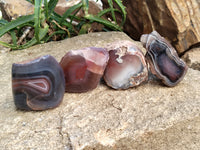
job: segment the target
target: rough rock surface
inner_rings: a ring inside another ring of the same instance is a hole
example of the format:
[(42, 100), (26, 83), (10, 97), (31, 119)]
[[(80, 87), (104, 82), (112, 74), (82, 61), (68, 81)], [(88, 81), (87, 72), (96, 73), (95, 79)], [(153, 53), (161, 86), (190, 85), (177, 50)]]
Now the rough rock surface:
[(25, 0), (0, 0), (0, 6), (3, 16), (3, 18), (9, 20), (16, 19), (18, 17), (26, 15), (33, 14), (34, 10), (34, 6), (30, 3)]
[[(124, 31), (128, 33), (132, 37), (138, 40), (142, 33), (149, 33), (153, 30), (157, 30), (160, 34), (168, 39), (176, 48), (179, 53), (181, 53), (188, 49), (192, 45), (198, 43), (200, 40), (200, 1), (198, 0), (146, 0), (148, 1), (142, 0), (124, 0), (123, 2), (127, 9), (127, 20), (124, 27)], [(105, 4), (104, 7), (108, 7), (107, 0), (101, 0)]]
[(191, 149), (195, 150), (200, 148), (200, 91), (200, 71), (189, 69), (183, 81), (175, 87), (171, 88), (163, 86), (159, 81), (153, 80), (136, 88), (118, 91), (108, 88), (102, 83), (94, 90), (86, 93), (78, 94), (74, 94), (66, 93), (63, 101), (60, 106), (52, 110), (33, 112), (28, 112), (16, 110), (13, 102), (11, 84), (11, 67), (12, 63), (37, 57), (42, 55), (49, 54), (53, 55), (58, 61), (69, 49), (76, 49), (82, 47), (92, 46), (103, 47), (109, 42), (117, 40), (132, 40), (124, 34), (116, 32), (111, 32), (107, 33), (95, 33), (76, 37), (62, 41), (49, 43), (35, 46), (25, 50), (0, 54), (0, 87), (1, 91), (0, 98), (0, 149), (53, 149), (80, 150), (78, 149), (90, 150), (94, 149), (101, 150), (132, 150), (157, 149), (161, 150), (170, 149), (175, 149), (186, 150)]
[(184, 54), (183, 59), (187, 64), (189, 67), (194, 69), (195, 70), (199, 70), (200, 72), (200, 48), (194, 48), (190, 50)]

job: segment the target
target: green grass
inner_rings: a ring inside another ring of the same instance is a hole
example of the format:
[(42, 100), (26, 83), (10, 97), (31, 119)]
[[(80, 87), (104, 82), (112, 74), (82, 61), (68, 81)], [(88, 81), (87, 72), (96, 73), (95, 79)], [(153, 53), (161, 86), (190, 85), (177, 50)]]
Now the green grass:
[[(55, 7), (59, 0), (50, 0), (49, 2), (46, 0), (43, 1), (44, 6), (42, 6), (42, 0), (35, 0), (33, 3), (33, 0), (26, 0), (34, 4), (34, 14), (32, 15), (23, 16), (9, 22), (5, 20), (0, 20), (0, 37), (7, 33), (11, 35), (12, 39), (12, 43), (7, 43), (0, 41), (0, 45), (11, 48), (13, 50), (17, 50), (27, 48), (31, 46), (36, 44), (43, 43), (54, 40), (54, 39), (59, 40), (86, 33), (93, 23), (96, 22), (104, 26), (101, 30), (108, 31), (122, 31), (126, 18), (126, 11), (124, 6), (120, 0), (108, 0), (109, 8), (100, 11), (97, 15), (89, 14), (88, 10), (89, 10), (89, 0), (83, 0), (78, 4), (75, 5), (70, 8), (61, 16), (54, 11)], [(20, 37), (23, 36), (23, 30), (30, 26), (34, 33), (32, 39), (24, 37), (24, 42), (20, 43), (17, 42)], [(116, 19), (116, 13), (121, 13), (122, 19), (121, 23), (118, 23)], [(83, 17), (78, 17), (77, 14), (81, 9), (84, 13)], [(112, 21), (107, 20), (104, 16), (110, 14)], [(119, 9), (114, 8), (113, 5), (114, 3), (117, 4)], [(75, 20), (76, 24), (72, 24)]]

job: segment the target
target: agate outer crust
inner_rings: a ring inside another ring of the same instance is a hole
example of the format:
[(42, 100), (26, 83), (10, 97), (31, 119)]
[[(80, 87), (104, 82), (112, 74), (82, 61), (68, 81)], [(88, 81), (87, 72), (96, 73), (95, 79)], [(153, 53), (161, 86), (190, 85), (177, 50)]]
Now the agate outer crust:
[(14, 100), (15, 104), (18, 109), (29, 110), (44, 110), (56, 107), (60, 104), (63, 98), (65, 90), (65, 83), (64, 74), (62, 69), (59, 64), (52, 56), (48, 55), (41, 57), (29, 62), (20, 64), (16, 64), (16, 63), (12, 65), (12, 83)]
[(154, 31), (150, 34), (142, 35), (141, 37), (141, 41), (146, 48), (147, 50), (146, 56), (145, 56), (150, 67), (151, 72), (155, 75), (160, 79), (161, 79), (164, 84), (168, 86), (174, 86), (178, 84), (184, 77), (186, 73), (188, 68), (184, 61), (181, 59), (179, 57), (175, 49), (171, 46), (169, 42), (167, 41), (162, 37), (155, 31)]

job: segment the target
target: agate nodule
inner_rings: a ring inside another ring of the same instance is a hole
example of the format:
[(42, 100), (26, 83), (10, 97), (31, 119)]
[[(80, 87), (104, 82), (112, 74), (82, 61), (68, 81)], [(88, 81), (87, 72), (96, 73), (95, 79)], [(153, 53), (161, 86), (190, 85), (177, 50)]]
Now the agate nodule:
[(145, 58), (142, 52), (133, 42), (127, 41), (118, 41), (116, 42), (111, 43), (106, 47), (109, 51), (109, 56), (110, 58), (105, 71), (104, 75), (104, 79), (108, 86), (109, 86), (115, 89), (127, 89), (127, 88), (136, 86), (147, 80), (148, 76), (148, 72), (145, 60)]
[(96, 88), (103, 74), (108, 61), (109, 57), (107, 50), (103, 48), (87, 47), (89, 48), (85, 48), (78, 50), (72, 50), (66, 53), (66, 55), (61, 59), (60, 64), (64, 71), (65, 77), (66, 86), (65, 89), (67, 92), (73, 92), (75, 93), (86, 92), (95, 88)]
[(45, 55), (47, 56), (44, 56), (28, 62), (19, 63), (19, 64), (14, 63), (12, 66), (12, 84), (14, 101), (17, 108), (25, 110), (44, 110), (56, 107), (60, 104), (63, 98), (65, 90), (65, 83), (64, 74), (62, 69), (57, 61), (51, 56), (49, 55)]
[(142, 35), (140, 40), (143, 44), (144, 46), (147, 50), (146, 57), (147, 61), (149, 64), (151, 72), (155, 75), (160, 79), (161, 79), (164, 84), (168, 86), (174, 86), (178, 84), (183, 78), (185, 75), (187, 71), (187, 67), (184, 61), (180, 59), (176, 51), (167, 40), (160, 36), (160, 34), (155, 31), (151, 32), (153, 33)]

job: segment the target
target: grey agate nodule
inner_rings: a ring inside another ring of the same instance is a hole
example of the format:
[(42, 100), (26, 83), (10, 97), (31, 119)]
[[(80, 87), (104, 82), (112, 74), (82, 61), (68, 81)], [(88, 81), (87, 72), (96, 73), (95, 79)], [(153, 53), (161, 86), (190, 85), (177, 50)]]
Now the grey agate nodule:
[(15, 104), (18, 109), (27, 110), (44, 110), (57, 107), (62, 101), (64, 95), (65, 89), (65, 83), (64, 74), (62, 69), (59, 64), (54, 57), (53, 57), (49, 55), (46, 55), (39, 58), (29, 61), (18, 63), (14, 63), (12, 66), (12, 83), (13, 95)]
[(160, 79), (161, 79), (164, 84), (168, 86), (174, 86), (178, 84), (184, 77), (186, 73), (188, 68), (184, 61), (180, 59), (176, 51), (167, 40), (163, 38), (160, 34), (155, 31), (151, 32), (153, 33), (148, 34), (144, 34), (142, 35), (140, 40), (147, 51), (146, 56), (145, 56), (150, 68), (151, 72), (155, 75)]

